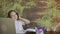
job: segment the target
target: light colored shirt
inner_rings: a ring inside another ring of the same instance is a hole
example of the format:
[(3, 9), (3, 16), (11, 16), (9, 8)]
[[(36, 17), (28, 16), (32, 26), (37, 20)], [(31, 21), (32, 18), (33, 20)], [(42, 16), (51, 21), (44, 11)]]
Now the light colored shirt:
[(15, 23), (16, 33), (24, 33), (24, 29), (23, 28), (24, 22), (20, 20), (19, 21), (15, 21)]

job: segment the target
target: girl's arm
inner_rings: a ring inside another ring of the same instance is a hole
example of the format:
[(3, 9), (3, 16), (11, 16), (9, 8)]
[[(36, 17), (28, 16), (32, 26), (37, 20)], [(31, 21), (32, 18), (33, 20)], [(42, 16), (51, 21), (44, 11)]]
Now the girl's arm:
[(20, 17), (18, 18), (23, 21), (25, 24), (29, 24), (30, 22), (30, 21), (24, 18)]

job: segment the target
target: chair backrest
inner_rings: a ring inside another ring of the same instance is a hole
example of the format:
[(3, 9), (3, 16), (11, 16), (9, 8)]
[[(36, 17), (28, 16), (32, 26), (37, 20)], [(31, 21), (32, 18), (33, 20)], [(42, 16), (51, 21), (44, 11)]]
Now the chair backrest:
[(16, 34), (15, 25), (15, 21), (9, 18), (0, 18), (0, 34)]

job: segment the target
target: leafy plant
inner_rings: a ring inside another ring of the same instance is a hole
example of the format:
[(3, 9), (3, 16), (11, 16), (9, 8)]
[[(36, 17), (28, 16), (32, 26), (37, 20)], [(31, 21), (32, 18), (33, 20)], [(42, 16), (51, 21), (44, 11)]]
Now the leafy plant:
[(48, 28), (52, 26), (52, 18), (53, 16), (52, 11), (46, 11), (44, 15), (41, 20), (39, 19), (36, 21), (38, 22), (40, 26), (44, 26), (44, 27)]

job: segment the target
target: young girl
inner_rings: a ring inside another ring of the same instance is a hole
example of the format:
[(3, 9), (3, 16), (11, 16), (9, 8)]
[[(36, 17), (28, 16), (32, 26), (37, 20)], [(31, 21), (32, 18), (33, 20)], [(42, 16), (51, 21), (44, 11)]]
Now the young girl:
[(8, 13), (8, 18), (10, 18), (14, 20), (15, 20), (15, 22), (16, 34), (24, 34), (24, 32), (23, 25), (31, 23), (30, 22), (30, 21), (19, 16), (19, 14), (14, 10), (10, 10)]

